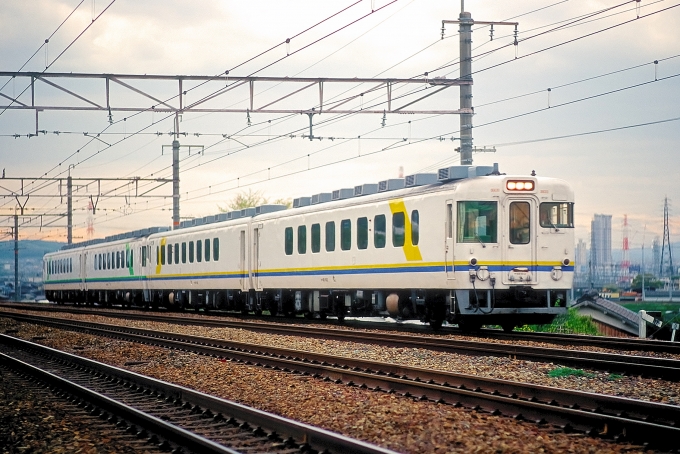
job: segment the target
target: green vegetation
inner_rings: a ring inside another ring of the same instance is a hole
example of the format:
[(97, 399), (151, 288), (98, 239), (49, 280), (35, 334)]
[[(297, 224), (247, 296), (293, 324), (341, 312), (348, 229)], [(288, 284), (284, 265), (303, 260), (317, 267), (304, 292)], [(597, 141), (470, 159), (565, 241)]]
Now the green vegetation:
[(574, 369), (566, 367), (562, 367), (550, 371), (548, 375), (553, 378), (569, 377), (570, 376), (582, 377), (593, 378), (597, 376), (595, 374), (586, 372), (580, 369)]
[(608, 379), (609, 380), (613, 381), (618, 380), (623, 378), (623, 375), (617, 374), (609, 374)]
[(641, 310), (650, 311), (656, 311), (661, 312), (662, 319), (666, 324), (672, 320), (677, 319), (680, 312), (680, 303), (634, 302), (629, 303), (621, 303), (622, 306), (636, 313)]
[[(664, 284), (653, 275), (649, 273), (644, 273), (644, 281), (645, 289), (655, 290), (664, 286)], [(631, 284), (631, 288), (641, 291), (642, 287), (642, 274), (636, 275)]]
[(556, 317), (551, 324), (545, 325), (527, 325), (517, 328), (517, 331), (542, 332), (576, 334), (599, 335), (597, 327), (589, 316), (580, 316), (575, 308), (569, 308), (567, 313)]
[(264, 205), (268, 203), (286, 205), (289, 209), (292, 205), (291, 199), (277, 199), (271, 202), (270, 202), (268, 198), (263, 195), (261, 191), (254, 191), (250, 189), (246, 192), (241, 192), (228, 202), (226, 207), (218, 207), (221, 212), (225, 212)]

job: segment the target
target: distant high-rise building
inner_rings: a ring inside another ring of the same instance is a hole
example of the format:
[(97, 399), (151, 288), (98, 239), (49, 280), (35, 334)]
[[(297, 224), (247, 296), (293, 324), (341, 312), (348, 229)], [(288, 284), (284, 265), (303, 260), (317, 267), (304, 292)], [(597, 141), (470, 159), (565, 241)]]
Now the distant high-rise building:
[(587, 274), (588, 270), (588, 255), (587, 244), (583, 239), (579, 239), (575, 249), (575, 265), (577, 274)]
[(660, 267), (661, 261), (661, 244), (660, 237), (656, 236), (652, 243), (652, 262), (651, 271), (654, 275), (657, 273)]
[(611, 235), (612, 237), (611, 223), (612, 215), (607, 215), (595, 214), (591, 224), (591, 236), (590, 261), (591, 271), (595, 279), (600, 278), (606, 278), (611, 268), (612, 262), (612, 250)]

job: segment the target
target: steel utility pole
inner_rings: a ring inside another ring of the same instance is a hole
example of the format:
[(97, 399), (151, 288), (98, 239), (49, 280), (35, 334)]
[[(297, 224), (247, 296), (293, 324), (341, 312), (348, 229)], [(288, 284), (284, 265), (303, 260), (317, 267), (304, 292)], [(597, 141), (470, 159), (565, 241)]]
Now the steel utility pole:
[(474, 111), (472, 103), (472, 85), (473, 81), (472, 74), (472, 26), (476, 24), (491, 25), (490, 34), (491, 40), (493, 40), (493, 25), (515, 25), (515, 47), (517, 44), (517, 32), (518, 22), (473, 21), (470, 12), (465, 12), (464, 0), (461, 0), (461, 11), (458, 20), (446, 20), (442, 21), (442, 40), (444, 37), (445, 24), (449, 23), (454, 24), (459, 24), (459, 61), (460, 71), (458, 80), (469, 83), (460, 85), (460, 161), (462, 165), (471, 165), (473, 162), (472, 156), (473, 150), (473, 119)]
[(173, 230), (178, 229), (180, 224), (180, 204), (179, 181), (179, 156), (180, 144), (178, 140), (179, 134), (179, 121), (178, 112), (175, 115), (175, 128), (174, 126), (175, 137), (172, 143), (173, 157), (173, 162), (172, 166), (173, 170)]
[(19, 280), (18, 276), (19, 252), (19, 246), (18, 223), (18, 216), (15, 211), (14, 220), (14, 288), (15, 294), (14, 298), (17, 303), (19, 300)]

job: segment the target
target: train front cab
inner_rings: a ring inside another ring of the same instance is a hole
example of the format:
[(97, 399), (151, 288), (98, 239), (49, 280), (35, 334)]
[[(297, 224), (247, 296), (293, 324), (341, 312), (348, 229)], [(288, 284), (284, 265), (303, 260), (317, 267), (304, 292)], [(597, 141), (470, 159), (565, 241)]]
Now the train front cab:
[(508, 332), (520, 325), (550, 323), (556, 316), (566, 312), (567, 294), (572, 285), (573, 265), (573, 205), (569, 187), (553, 180), (550, 184), (531, 178), (514, 179), (505, 177), (502, 190), (494, 197), (481, 201), (457, 200), (456, 207), (449, 206), (451, 219), (456, 218), (456, 230), (450, 234), (458, 247), (453, 269), (457, 281), (451, 320), (466, 330), (476, 330), (482, 325), (499, 325)]

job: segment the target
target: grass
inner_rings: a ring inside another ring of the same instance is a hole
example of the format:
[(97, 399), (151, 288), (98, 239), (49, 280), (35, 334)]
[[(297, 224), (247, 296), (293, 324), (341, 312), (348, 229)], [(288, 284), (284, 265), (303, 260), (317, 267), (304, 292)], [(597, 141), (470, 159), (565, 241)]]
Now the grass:
[(578, 314), (577, 310), (573, 308), (569, 308), (567, 313), (556, 317), (551, 324), (543, 325), (528, 325), (518, 328), (517, 331), (542, 332), (576, 334), (598, 335), (599, 334), (596, 326), (588, 316), (582, 316)]
[(553, 370), (549, 372), (548, 376), (555, 378), (559, 378), (572, 376), (581, 377), (593, 378), (597, 375), (590, 373), (586, 372), (580, 369), (574, 369), (566, 367), (562, 367)]

